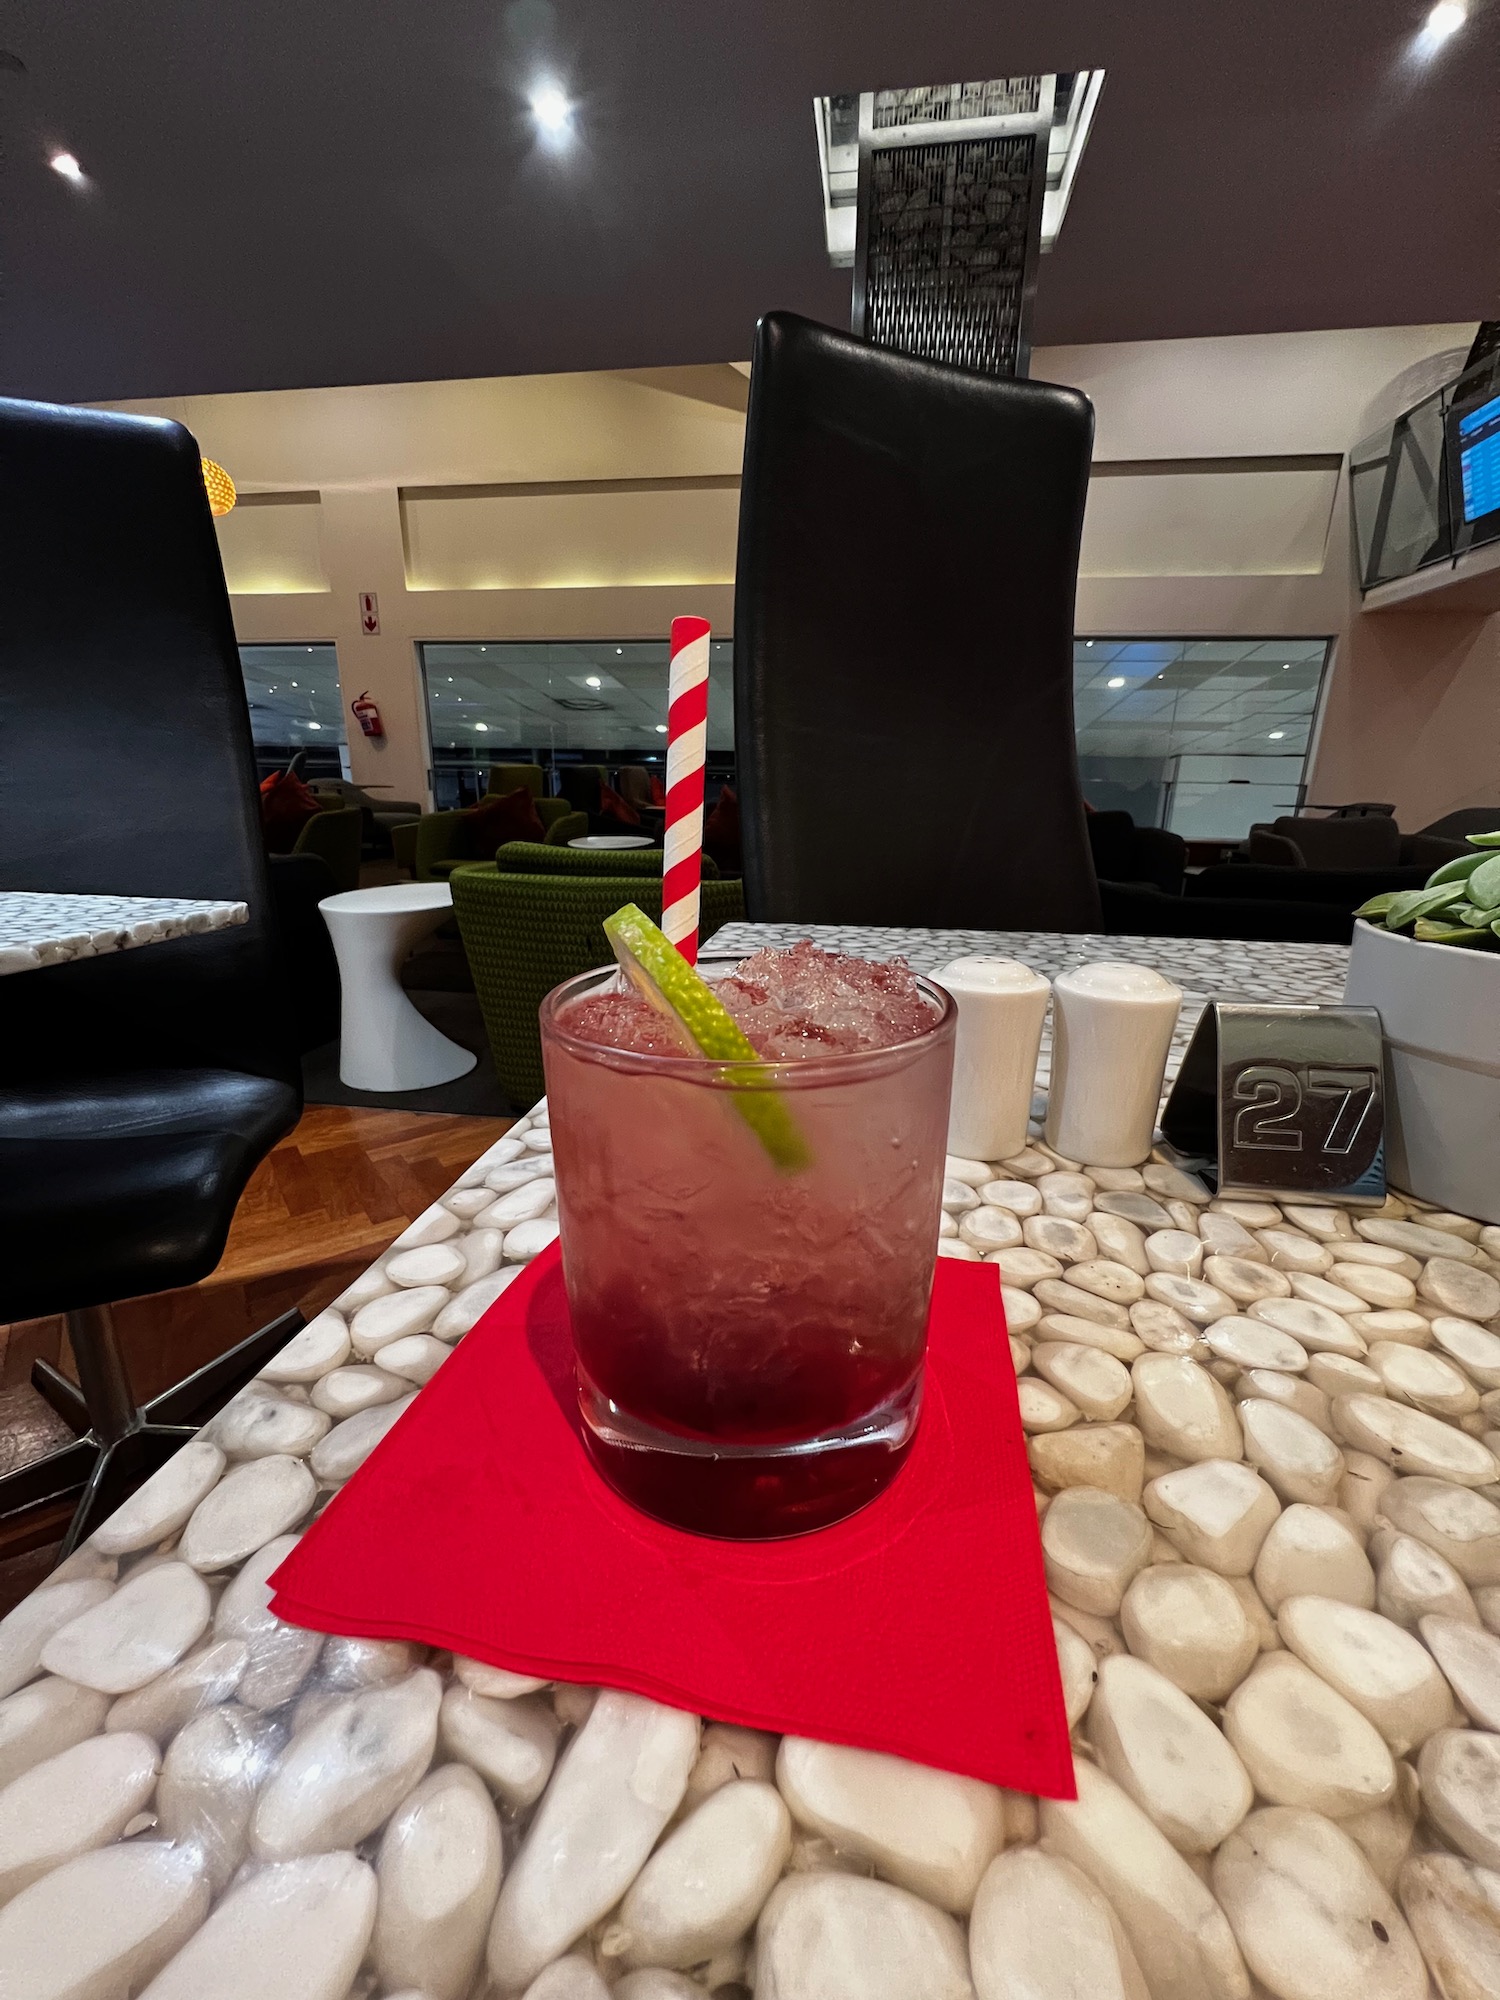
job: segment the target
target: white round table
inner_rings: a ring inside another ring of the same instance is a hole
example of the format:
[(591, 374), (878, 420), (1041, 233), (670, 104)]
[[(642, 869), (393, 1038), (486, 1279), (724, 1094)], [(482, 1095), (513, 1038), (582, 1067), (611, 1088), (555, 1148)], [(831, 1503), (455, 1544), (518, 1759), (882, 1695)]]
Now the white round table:
[(636, 835), (590, 835), (570, 839), (567, 844), (570, 848), (597, 851), (606, 851), (649, 848), (654, 844), (650, 836)]
[(399, 968), (414, 946), (438, 927), (452, 907), (451, 887), (445, 882), (395, 884), (339, 894), (319, 902), (338, 959), (342, 990), (340, 1080), (351, 1088), (384, 1093), (421, 1089), (452, 1081), (474, 1069), (478, 1058), (433, 1027), (410, 1002), (399, 981)]

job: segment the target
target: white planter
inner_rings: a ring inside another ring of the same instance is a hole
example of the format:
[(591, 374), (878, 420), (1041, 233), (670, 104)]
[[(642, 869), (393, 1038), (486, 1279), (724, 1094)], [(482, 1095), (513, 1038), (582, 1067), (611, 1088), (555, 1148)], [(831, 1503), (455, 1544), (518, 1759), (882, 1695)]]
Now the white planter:
[(1420, 942), (1359, 922), (1355, 925), (1344, 1000), (1379, 1009), (1385, 1041), (1387, 1172), (1392, 1185), (1448, 1209), (1500, 1224), (1500, 955)]

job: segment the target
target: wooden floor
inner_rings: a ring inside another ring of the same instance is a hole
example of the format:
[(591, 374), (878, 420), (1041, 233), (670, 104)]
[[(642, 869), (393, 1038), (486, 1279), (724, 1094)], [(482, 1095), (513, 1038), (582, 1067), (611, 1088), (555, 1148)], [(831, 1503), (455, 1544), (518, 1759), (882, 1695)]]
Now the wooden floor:
[[(309, 1317), (328, 1303), (487, 1147), (506, 1130), (509, 1120), (336, 1107), (313, 1107), (255, 1172), (237, 1209), (223, 1260), (211, 1276), (196, 1287), (117, 1305), (116, 1324), (138, 1401), (147, 1399), (294, 1306)], [(0, 1472), (29, 1463), (71, 1436), (62, 1422), (28, 1385), (32, 1360), (45, 1357), (73, 1374), (63, 1321), (54, 1319), (0, 1326)], [(54, 1515), (0, 1520), (0, 1613), (45, 1575), (60, 1528)]]

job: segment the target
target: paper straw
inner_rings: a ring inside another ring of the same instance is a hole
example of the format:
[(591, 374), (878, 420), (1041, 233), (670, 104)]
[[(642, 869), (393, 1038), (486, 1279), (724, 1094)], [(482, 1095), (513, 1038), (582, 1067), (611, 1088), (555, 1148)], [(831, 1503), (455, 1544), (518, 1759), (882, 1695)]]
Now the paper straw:
[(696, 963), (699, 920), (710, 630), (707, 620), (692, 616), (675, 618), (671, 626), (666, 794), (661, 929), (690, 965)]

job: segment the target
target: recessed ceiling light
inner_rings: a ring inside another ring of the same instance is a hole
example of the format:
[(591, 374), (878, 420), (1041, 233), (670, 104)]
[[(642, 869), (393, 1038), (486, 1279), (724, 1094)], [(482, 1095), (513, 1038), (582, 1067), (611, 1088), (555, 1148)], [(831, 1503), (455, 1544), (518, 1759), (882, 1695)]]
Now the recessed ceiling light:
[(1280, 730), (1269, 732), (1269, 740), (1283, 740), (1285, 732)]
[(568, 131), (573, 107), (557, 84), (547, 83), (538, 86), (531, 94), (530, 107), (539, 129), (544, 135), (554, 139), (559, 138)]
[(315, 720), (310, 720), (307, 725), (308, 728), (314, 730), (320, 730), (322, 726), (321, 723)]
[(668, 733), (668, 729), (667, 725), (656, 725), (655, 727), (656, 733)]
[(71, 152), (59, 151), (50, 157), (49, 164), (55, 172), (76, 185), (82, 182), (85, 177), (81, 164)]
[(623, 654), (623, 647), (617, 645), (616, 650), (617, 655)]
[(1284, 663), (1282, 669), (1284, 671), (1290, 670), (1290, 663)]
[(299, 683), (293, 681), (289, 684), (294, 689), (298, 687)]
[(476, 721), (473, 726), (477, 732), (486, 732), (488, 728), (488, 724), (482, 721)]
[(1084, 642), (1086, 647), (1090, 648), (1094, 645), (1094, 641), (1088, 640)]
[(1124, 677), (1112, 677), (1107, 682), (1107, 687), (1111, 689), (1116, 689), (1123, 688), (1126, 684)]
[(1440, 44), (1465, 25), (1467, 18), (1467, 8), (1463, 0), (1437, 0), (1428, 15), (1423, 30), (1424, 36), (1434, 44)]
[(602, 681), (600, 676), (586, 676), (585, 685), (594, 689), (598, 689), (602, 687)]

